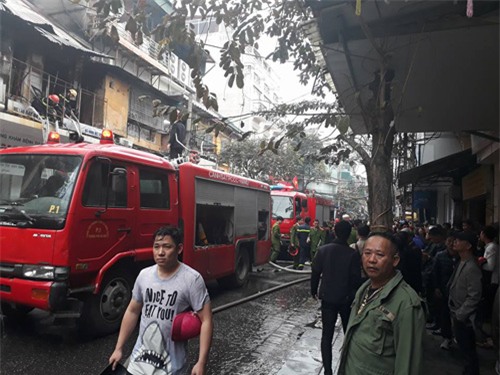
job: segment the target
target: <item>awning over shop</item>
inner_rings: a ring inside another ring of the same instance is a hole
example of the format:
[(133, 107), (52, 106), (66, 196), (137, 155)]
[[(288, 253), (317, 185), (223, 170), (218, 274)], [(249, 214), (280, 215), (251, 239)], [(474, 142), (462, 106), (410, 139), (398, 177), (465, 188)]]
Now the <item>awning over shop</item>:
[(391, 82), (391, 101), (396, 114), (394, 125), (399, 132), (486, 130), (498, 130), (499, 116), (498, 108), (499, 96), (499, 1), (474, 1), (474, 15), (470, 18), (466, 16), (466, 2), (446, 0), (426, 1), (363, 1), (360, 17), (355, 14), (354, 1), (335, 0), (311, 2), (323, 42), (322, 47), (327, 67), (330, 72), (344, 110), (350, 115), (350, 125), (355, 133), (363, 133), (367, 131), (359, 102), (368, 103), (373, 94), (370, 88), (376, 83), (382, 57), (394, 76)]
[(398, 183), (399, 187), (411, 184), (417, 184), (420, 182), (427, 182), (430, 180), (438, 178), (460, 177), (465, 175), (477, 166), (476, 157), (469, 149), (464, 151), (450, 155), (446, 157), (427, 163), (399, 174)]
[(26, 23), (32, 26), (35, 31), (52, 43), (67, 47), (72, 48), (91, 55), (106, 57), (106, 55), (92, 50), (86, 47), (74, 37), (62, 29), (58, 27), (36, 11), (30, 4), (22, 0), (3, 0), (0, 4), (0, 13), (4, 13), (9, 14), (20, 19)]

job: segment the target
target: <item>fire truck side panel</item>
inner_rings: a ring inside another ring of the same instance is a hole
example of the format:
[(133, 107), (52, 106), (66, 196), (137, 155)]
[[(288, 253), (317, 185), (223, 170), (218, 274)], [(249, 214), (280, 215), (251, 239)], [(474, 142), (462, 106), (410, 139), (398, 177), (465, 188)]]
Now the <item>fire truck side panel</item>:
[(204, 278), (209, 279), (210, 275), (208, 272), (208, 258), (207, 249), (203, 247), (199, 247), (195, 246), (195, 237), (197, 233), (197, 224), (195, 220), (195, 214), (196, 208), (195, 199), (196, 195), (195, 186), (195, 169), (186, 167), (189, 165), (180, 165), (178, 175), (179, 219), (182, 224), (184, 235), (184, 248), (182, 256), (182, 261), (194, 268), (201, 273)]
[(269, 238), (263, 238), (258, 245), (259, 195), (262, 201), (261, 206), (267, 205), (267, 225), (269, 225), (269, 187), (259, 182), (220, 172), (202, 168), (186, 163), (179, 167), (181, 215), (185, 224), (185, 246), (184, 261), (189, 264), (193, 264), (206, 278), (219, 278), (233, 274), (235, 270), (239, 252), (244, 251), (249, 253), (249, 261), (262, 263), (266, 261), (269, 255), (270, 243)]
[(258, 221), (257, 226), (258, 239), (256, 253), (254, 259), (256, 264), (263, 264), (268, 262), (270, 253), (269, 251), (270, 245), (270, 235), (271, 205), (270, 194), (267, 192), (258, 191), (257, 196), (257, 206), (258, 214), (257, 212)]

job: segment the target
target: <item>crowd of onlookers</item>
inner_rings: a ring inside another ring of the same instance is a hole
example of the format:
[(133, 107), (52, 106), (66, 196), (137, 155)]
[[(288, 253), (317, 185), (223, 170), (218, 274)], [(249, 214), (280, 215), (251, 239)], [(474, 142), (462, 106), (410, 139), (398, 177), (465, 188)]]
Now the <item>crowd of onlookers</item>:
[[(357, 340), (348, 329), (348, 325), (362, 324), (364, 307), (378, 291), (384, 299), (383, 285), (375, 289), (380, 273), (386, 273), (384, 282), (389, 286), (396, 283), (399, 274), (417, 299), (419, 295), (426, 314), (420, 329), (427, 320), (425, 328), (434, 335), (442, 336), (441, 349), (448, 350), (453, 346), (458, 347), (464, 360), (465, 365), (463, 374), (479, 375), (479, 359), (475, 347), (490, 348), (499, 347), (499, 321), (498, 301), (499, 267), (498, 224), (476, 227), (470, 219), (454, 225), (447, 223), (433, 225), (425, 224), (415, 224), (404, 221), (396, 222), (390, 233), (373, 233), (365, 222), (344, 215), (330, 223), (320, 224), (316, 219), (311, 227), (309, 218), (297, 218), (297, 223), (291, 230), (290, 249), (300, 248), (294, 259), (301, 258), (293, 268), (302, 269), (307, 257), (312, 263), (311, 294), (322, 299), (322, 318), (323, 322), (322, 353), (326, 374), (331, 372), (331, 338), (338, 313), (342, 319), (343, 328), (349, 340)], [(401, 319), (384, 308), (387, 315), (383, 320)], [(496, 362), (495, 371), (500, 375), (500, 361)], [(351, 304), (358, 306), (358, 312), (352, 312)], [(396, 248), (396, 254), (391, 255), (391, 247)], [(351, 344), (361, 347), (366, 343)], [(357, 301), (353, 293), (357, 290)], [(414, 303), (410, 296), (409, 304)], [(355, 322), (349, 322), (354, 316)], [(355, 259), (350, 254), (357, 254)]]
[[(425, 301), (427, 321), (426, 328), (436, 335), (442, 336), (441, 349), (448, 350), (456, 343), (461, 350), (466, 362), (466, 373), (477, 373), (479, 364), (475, 347), (490, 348), (498, 347), (498, 297), (494, 304), (498, 288), (500, 259), (498, 241), (498, 226), (492, 225), (476, 228), (471, 220), (466, 220), (461, 223), (453, 225), (446, 223), (434, 225), (412, 225), (404, 220), (394, 225), (393, 231), (400, 242), (399, 252), (401, 260), (398, 266), (405, 280)], [(496, 372), (500, 374), (500, 365), (497, 361)], [(459, 320), (462, 312), (464, 316), (463, 321)], [(359, 235), (360, 241), (364, 235)]]

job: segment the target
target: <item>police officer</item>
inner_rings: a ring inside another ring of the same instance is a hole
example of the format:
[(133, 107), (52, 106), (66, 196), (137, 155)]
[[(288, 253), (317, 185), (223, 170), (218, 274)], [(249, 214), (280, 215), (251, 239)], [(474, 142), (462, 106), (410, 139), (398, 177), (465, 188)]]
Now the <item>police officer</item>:
[(298, 269), (299, 263), (299, 244), (297, 235), (297, 231), (298, 227), (304, 223), (303, 218), (299, 216), (297, 216), (295, 220), (296, 220), (295, 224), (291, 227), (290, 234), (290, 241), (289, 254), (292, 256), (293, 260), (293, 269)]
[(325, 243), (325, 236), (326, 234), (320, 226), (319, 224), (319, 220), (315, 219), (313, 223), (313, 227), (310, 230), (309, 239), (311, 263), (314, 259), (318, 248)]
[(271, 238), (272, 240), (272, 248), (271, 259), (270, 257), (271, 262), (275, 262), (279, 256), (281, 244), (281, 237), (280, 226), (283, 221), (283, 217), (279, 216), (278, 216), (275, 223), (272, 228)]

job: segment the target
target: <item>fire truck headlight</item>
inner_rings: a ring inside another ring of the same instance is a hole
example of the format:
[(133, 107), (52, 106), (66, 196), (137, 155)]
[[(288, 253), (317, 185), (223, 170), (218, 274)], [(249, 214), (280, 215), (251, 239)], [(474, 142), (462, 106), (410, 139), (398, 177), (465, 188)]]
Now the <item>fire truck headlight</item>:
[(59, 267), (40, 265), (23, 265), (23, 276), (27, 278), (33, 279), (52, 280), (63, 280), (67, 279), (69, 272), (69, 268), (65, 267)]

